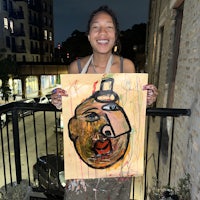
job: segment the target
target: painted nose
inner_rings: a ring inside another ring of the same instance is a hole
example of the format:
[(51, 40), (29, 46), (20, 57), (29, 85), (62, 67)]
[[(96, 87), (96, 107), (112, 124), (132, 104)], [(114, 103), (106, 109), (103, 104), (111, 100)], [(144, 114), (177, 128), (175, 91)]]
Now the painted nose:
[(104, 125), (104, 127), (102, 129), (102, 134), (106, 136), (107, 137), (116, 137), (130, 132), (131, 131), (131, 127), (129, 123), (128, 119), (123, 112), (119, 111), (113, 111), (115, 112), (110, 112), (106, 114), (107, 121), (108, 123)]
[(109, 125), (105, 125), (102, 129), (102, 133), (105, 137), (110, 138), (116, 137), (115, 136), (115, 135), (113, 131), (112, 130), (111, 126)]

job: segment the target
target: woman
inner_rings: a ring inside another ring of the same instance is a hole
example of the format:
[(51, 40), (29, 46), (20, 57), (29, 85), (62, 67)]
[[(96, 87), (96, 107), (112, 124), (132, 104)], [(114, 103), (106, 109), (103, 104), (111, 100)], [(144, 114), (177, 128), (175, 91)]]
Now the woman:
[[(88, 22), (87, 31), (88, 39), (90, 43), (93, 50), (93, 54), (75, 61), (70, 64), (68, 71), (70, 74), (87, 73), (93, 74), (98, 73), (135, 73), (135, 67), (132, 61), (113, 54), (113, 50), (119, 42), (119, 32), (118, 23), (116, 18), (113, 12), (106, 6), (102, 6), (96, 10), (92, 13)], [(111, 178), (107, 179), (100, 179), (84, 180), (74, 180), (68, 181), (65, 194), (65, 199), (80, 199), (82, 200), (87, 199), (91, 200), (96, 199), (122, 199), (124, 200), (129, 199), (129, 196), (131, 188), (131, 178), (119, 179), (121, 178)], [(147, 104), (150, 105), (155, 101), (158, 93), (157, 88), (153, 85), (149, 84), (144, 86), (144, 90), (147, 90)], [(65, 91), (59, 88), (54, 90), (52, 94), (52, 102), (59, 110), (62, 106), (61, 97), (67, 95)]]

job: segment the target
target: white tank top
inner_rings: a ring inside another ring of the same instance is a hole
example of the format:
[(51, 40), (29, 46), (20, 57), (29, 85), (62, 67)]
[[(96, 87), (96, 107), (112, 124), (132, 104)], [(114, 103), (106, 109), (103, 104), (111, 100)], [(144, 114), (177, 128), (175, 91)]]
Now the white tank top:
[[(81, 72), (81, 74), (83, 74), (87, 73), (88, 69), (89, 66), (92, 61), (93, 63), (93, 54), (92, 54), (87, 62), (83, 68)], [(107, 63), (106, 68), (104, 73), (109, 73), (113, 62), (113, 55), (112, 53)]]

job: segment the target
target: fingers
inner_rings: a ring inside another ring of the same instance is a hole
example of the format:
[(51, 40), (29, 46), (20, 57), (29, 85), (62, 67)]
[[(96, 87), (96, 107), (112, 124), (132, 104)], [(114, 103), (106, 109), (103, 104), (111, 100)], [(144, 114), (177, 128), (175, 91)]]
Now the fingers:
[(55, 94), (63, 96), (68, 96), (66, 91), (61, 88), (57, 88), (53, 90), (52, 93), (53, 94)]
[(158, 93), (158, 91), (156, 87), (152, 84), (147, 84), (149, 85), (146, 85), (142, 88), (145, 90), (147, 90), (147, 105), (151, 105), (152, 104), (156, 101)]
[(52, 93), (51, 98), (51, 102), (57, 109), (61, 109), (62, 107), (62, 96), (68, 96), (65, 90), (64, 90), (60, 88), (57, 88), (53, 90)]
[(158, 93), (158, 90), (155, 85), (151, 84), (146, 84), (148, 85), (143, 86), (143, 90), (147, 90), (147, 93), (149, 91), (153, 92), (157, 97)]
[(51, 102), (57, 109), (61, 109), (62, 107), (62, 97), (61, 96), (56, 94), (52, 94), (51, 97)]

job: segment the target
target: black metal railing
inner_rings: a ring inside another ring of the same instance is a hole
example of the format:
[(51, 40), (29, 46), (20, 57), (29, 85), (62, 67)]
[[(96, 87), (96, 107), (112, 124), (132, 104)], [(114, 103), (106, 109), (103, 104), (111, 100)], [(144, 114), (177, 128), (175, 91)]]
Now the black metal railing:
[[(12, 186), (14, 182), (19, 183), (24, 179), (28, 180), (30, 186), (33, 180), (32, 168), (34, 163), (35, 164), (38, 158), (43, 155), (53, 154), (58, 155), (62, 154), (63, 149), (62, 142), (62, 136), (60, 133), (60, 128), (57, 122), (60, 117), (60, 111), (56, 109), (53, 105), (49, 104), (28, 103), (15, 102), (7, 104), (0, 106), (1, 125), (0, 130), (0, 137), (1, 147), (0, 154), (2, 158), (0, 161), (0, 174), (1, 178), (0, 187), (5, 186), (6, 191), (8, 183)], [(47, 137), (52, 137), (50, 146), (51, 145), (55, 147), (49, 151), (49, 138)]]
[[(0, 106), (1, 125), (0, 132), (0, 137), (1, 147), (0, 154), (2, 158), (0, 161), (0, 174), (1, 180), (0, 187), (4, 186), (7, 190), (7, 184), (13, 185), (14, 181), (19, 184), (24, 179), (28, 180), (30, 186), (32, 185), (33, 177), (33, 166), (42, 155), (50, 155), (48, 154), (62, 155), (63, 149), (62, 132), (60, 135), (60, 128), (58, 121), (60, 118), (61, 111), (56, 109), (53, 105), (49, 104), (27, 103), (17, 102), (13, 102)], [(169, 167), (168, 182), (170, 183), (173, 146), (174, 123), (176, 118), (182, 116), (190, 116), (190, 109), (178, 109), (156, 108), (148, 108), (146, 111), (147, 119), (146, 138), (145, 145), (146, 149), (145, 154), (145, 187), (146, 183), (148, 158), (149, 133), (150, 131), (149, 122), (150, 118), (158, 117), (160, 120), (160, 134), (158, 144), (158, 153), (156, 175), (159, 179), (159, 171), (160, 155), (162, 144), (163, 121), (168, 117), (172, 117), (173, 121), (171, 137), (170, 151), (169, 160), (170, 158)], [(57, 178), (59, 181), (59, 174), (57, 174)]]
[(183, 116), (189, 116), (191, 115), (191, 111), (190, 109), (186, 109), (166, 108), (149, 108), (146, 110), (147, 120), (146, 136), (145, 147), (146, 147), (145, 154), (145, 166), (144, 183), (145, 187), (144, 194), (144, 199), (147, 199), (147, 189), (148, 191), (147, 177), (148, 171), (147, 173), (149, 159), (152, 155), (149, 151), (148, 149), (150, 144), (149, 139), (151, 131), (150, 130), (150, 119), (153, 118), (155, 122), (155, 118), (159, 118), (157, 124), (155, 125), (159, 124), (157, 135), (159, 133), (158, 140), (153, 144), (157, 146), (157, 152), (153, 156), (157, 155), (157, 158), (154, 157), (155, 170), (155, 174), (154, 174), (157, 181), (159, 181), (160, 163), (162, 146), (164, 142), (162, 141), (166, 139), (167, 138), (163, 139), (164, 134), (166, 131), (166, 121), (169, 117), (172, 119), (171, 132), (166, 134), (169, 134), (171, 139), (167, 146), (167, 152), (169, 148), (169, 154), (167, 159), (169, 160), (169, 164), (167, 168), (168, 168), (167, 183), (168, 184), (165, 184), (170, 186), (171, 180), (171, 175), (172, 159), (174, 143), (174, 138), (175, 122), (176, 118)]

